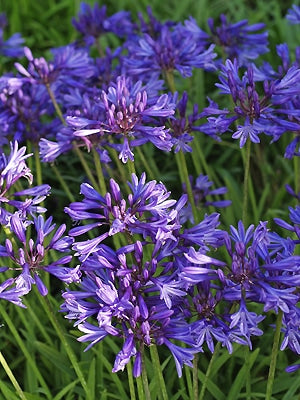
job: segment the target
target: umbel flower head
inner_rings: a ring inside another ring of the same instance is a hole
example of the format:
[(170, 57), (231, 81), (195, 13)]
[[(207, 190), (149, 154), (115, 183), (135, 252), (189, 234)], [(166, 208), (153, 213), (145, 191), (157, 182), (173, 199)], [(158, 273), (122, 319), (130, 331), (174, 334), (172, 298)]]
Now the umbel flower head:
[[(10, 144), (10, 155), (3, 153), (0, 156), (0, 223), (4, 225), (8, 223), (9, 218), (12, 214), (12, 210), (16, 211), (20, 217), (26, 219), (27, 214), (31, 214), (44, 212), (46, 210), (39, 205), (50, 192), (50, 186), (45, 184), (25, 189), (20, 191), (15, 188), (17, 181), (22, 178), (25, 178), (31, 186), (33, 180), (33, 176), (26, 163), (26, 159), (33, 154), (26, 154), (26, 147), (17, 148), (19, 143), (15, 142)], [(18, 200), (25, 196), (26, 200)], [(9, 211), (6, 206), (11, 206)]]
[[(7, 238), (5, 242), (5, 246), (1, 246), (1, 256), (10, 258), (12, 262), (8, 268), (9, 271), (13, 271), (14, 275), (19, 272), (15, 279), (16, 288), (23, 290), (27, 293), (31, 290), (32, 284), (36, 284), (41, 295), (45, 296), (49, 291), (41, 279), (40, 274), (45, 271), (55, 276), (66, 283), (70, 283), (74, 281), (78, 281), (80, 276), (78, 269), (63, 267), (63, 265), (71, 263), (72, 255), (66, 255), (55, 261), (50, 263), (46, 261), (46, 254), (56, 251), (65, 253), (70, 251), (70, 247), (73, 241), (70, 237), (62, 236), (66, 228), (64, 224), (57, 228), (54, 233), (55, 226), (52, 222), (52, 216), (45, 220), (42, 215), (33, 218), (33, 224), (29, 221), (23, 221), (16, 213), (10, 217), (6, 230), (14, 240), (14, 246), (11, 239)], [(27, 230), (30, 225), (30, 239), (27, 238)], [(18, 249), (14, 250), (17, 244)]]
[(107, 8), (104, 4), (101, 8), (96, 2), (93, 8), (88, 4), (83, 2), (80, 4), (80, 8), (77, 21), (74, 17), (72, 21), (75, 28), (83, 35), (85, 40), (88, 45), (92, 45), (100, 36), (106, 33), (111, 32), (118, 36), (126, 36), (133, 33), (134, 25), (131, 21), (131, 17), (129, 12), (123, 11), (118, 12), (110, 16), (107, 16)]
[(291, 121), (291, 117), (298, 116), (299, 112), (296, 108), (292, 108), (286, 109), (284, 104), (293, 102), (297, 98), (299, 91), (299, 87), (300, 69), (294, 66), (290, 67), (280, 79), (274, 79), (266, 80), (263, 85), (262, 94), (258, 89), (254, 67), (250, 65), (240, 78), (240, 69), (236, 60), (233, 62), (227, 60), (221, 69), (220, 82), (215, 85), (221, 89), (222, 94), (230, 95), (234, 104), (233, 110), (225, 109), (220, 109), (216, 102), (210, 101), (209, 107), (205, 108), (201, 116), (207, 117), (207, 123), (200, 126), (201, 130), (205, 133), (217, 139), (219, 135), (229, 131), (234, 121), (237, 126), (237, 130), (233, 133), (232, 138), (240, 140), (240, 147), (243, 147), (248, 139), (255, 143), (260, 143), (259, 135), (263, 132), (272, 138), (272, 141), (278, 140), (286, 131), (294, 131), (299, 132), (300, 125), (296, 119), (296, 122)]
[[(116, 148), (119, 153), (119, 157), (125, 164), (129, 159), (133, 161), (134, 155), (131, 148), (145, 143), (150, 142), (160, 149), (168, 151), (173, 147), (168, 132), (164, 125), (160, 126), (157, 120), (158, 117), (168, 117), (174, 114), (174, 109), (175, 105), (171, 103), (167, 93), (160, 96), (151, 96), (151, 81), (144, 87), (141, 81), (135, 83), (130, 79), (120, 75), (115, 82), (106, 91), (102, 91), (101, 101), (97, 106), (105, 112), (102, 120), (90, 120), (86, 118), (76, 117), (67, 117), (67, 123), (75, 129), (74, 134), (75, 138), (82, 138), (90, 146), (95, 135), (103, 136), (107, 138), (107, 144)], [(112, 139), (109, 144), (108, 136)], [(121, 144), (116, 143), (121, 139)]]
[(184, 77), (191, 77), (193, 68), (200, 68), (208, 70), (215, 70), (216, 68), (213, 61), (216, 56), (213, 44), (209, 45), (195, 41), (192, 33), (186, 29), (183, 28), (181, 24), (176, 24), (172, 26), (168, 24), (164, 24), (158, 27), (160, 32), (155, 32), (155, 36), (145, 33), (141, 36), (127, 42), (129, 56), (125, 58), (124, 62), (129, 74), (140, 77), (140, 78), (153, 76), (158, 77), (177, 70)]
[[(10, 144), (10, 155), (2, 153), (0, 157), (0, 223), (2, 231), (3, 242), (0, 246), (0, 255), (3, 263), (0, 272), (10, 272), (12, 277), (2, 283), (0, 290), (0, 297), (23, 307), (21, 297), (29, 292), (33, 284), (36, 284), (40, 293), (45, 296), (48, 290), (42, 280), (41, 275), (47, 272), (67, 283), (78, 281), (80, 274), (79, 269), (65, 267), (72, 259), (72, 255), (65, 255), (58, 260), (57, 253), (68, 253), (73, 240), (71, 237), (63, 236), (66, 226), (62, 225), (55, 230), (56, 225), (52, 221), (52, 217), (45, 219), (41, 214), (47, 210), (39, 205), (49, 193), (50, 185), (41, 185), (15, 192), (15, 188), (21, 178), (25, 178), (31, 185), (33, 181), (33, 176), (25, 161), (33, 154), (26, 154), (26, 147), (18, 148), (18, 142)], [(52, 253), (52, 262), (47, 261), (48, 252)]]
[[(88, 184), (82, 184), (81, 191), (85, 196), (82, 202), (73, 203), (65, 210), (74, 220), (87, 222), (87, 224), (70, 230), (69, 234), (74, 237), (90, 231), (96, 237), (82, 242), (74, 242), (73, 247), (80, 261), (80, 268), (83, 278), (78, 291), (68, 290), (63, 296), (65, 301), (61, 309), (67, 313), (66, 318), (75, 320), (75, 325), (85, 334), (78, 340), (91, 342), (89, 348), (109, 335), (115, 336), (123, 339), (123, 346), (116, 358), (113, 373), (123, 369), (130, 359), (134, 357), (134, 375), (139, 376), (141, 372), (141, 358), (145, 347), (155, 344), (159, 346), (165, 345), (172, 353), (180, 377), (183, 364), (191, 365), (194, 354), (202, 350), (191, 334), (191, 326), (183, 310), (187, 309), (184, 300), (192, 283), (186, 277), (188, 273), (187, 267), (195, 264), (186, 257), (190, 247), (194, 245), (202, 254), (201, 266), (208, 271), (206, 275), (201, 271), (204, 280), (214, 279), (218, 275), (212, 270), (207, 270), (210, 262), (220, 266), (224, 264), (204, 254), (212, 247), (218, 247), (222, 242), (222, 232), (215, 228), (219, 225), (217, 213), (207, 217), (193, 229), (184, 230), (180, 222), (180, 212), (188, 198), (184, 194), (179, 201), (172, 200), (164, 185), (155, 181), (146, 182), (145, 173), (139, 178), (132, 173), (132, 181), (128, 183), (131, 192), (125, 199), (118, 184), (111, 179), (109, 192), (102, 196)], [(128, 243), (115, 250), (110, 247), (111, 239), (115, 234), (120, 243)], [(183, 348), (179, 343), (189, 346)]]
[(125, 233), (131, 236), (137, 234), (145, 238), (148, 236), (154, 240), (156, 238), (163, 240), (171, 236), (176, 222), (177, 212), (169, 210), (176, 202), (176, 200), (169, 199), (170, 194), (162, 183), (158, 183), (155, 181), (146, 182), (146, 176), (144, 172), (140, 179), (134, 174), (132, 174), (132, 181), (127, 183), (131, 192), (125, 200), (117, 182), (112, 179), (110, 181), (110, 192), (106, 193), (104, 197), (99, 194), (93, 187), (85, 183), (81, 185), (81, 192), (84, 196), (83, 201), (71, 203), (65, 210), (71, 217), (74, 221), (90, 221), (85, 225), (73, 228), (68, 232), (72, 236), (79, 236), (91, 230), (97, 230), (101, 227), (106, 228), (102, 234), (92, 239), (82, 242), (75, 243), (74, 248), (79, 255), (86, 257), (97, 250), (99, 244), (105, 239), (118, 233)]
[(24, 43), (24, 39), (21, 37), (20, 33), (14, 33), (9, 39), (5, 40), (4, 39), (4, 31), (7, 25), (7, 19), (5, 14), (1, 12), (0, 17), (0, 54), (5, 56), (8, 57), (22, 57), (24, 54), (23, 47)]

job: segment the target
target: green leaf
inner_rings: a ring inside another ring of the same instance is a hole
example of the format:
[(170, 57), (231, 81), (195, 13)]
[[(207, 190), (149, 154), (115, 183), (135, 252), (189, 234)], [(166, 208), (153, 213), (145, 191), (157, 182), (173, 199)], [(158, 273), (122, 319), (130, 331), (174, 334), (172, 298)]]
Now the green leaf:
[(96, 360), (94, 357), (90, 365), (88, 376), (87, 384), (91, 394), (91, 398), (94, 398), (95, 396), (95, 391), (96, 373)]
[[(248, 372), (245, 364), (240, 370), (235, 379), (232, 385), (229, 393), (227, 397), (225, 398), (228, 400), (237, 400), (243, 386), (244, 386), (246, 378)], [(249, 367), (251, 370), (251, 368), (255, 361), (260, 351), (260, 349), (258, 348), (250, 354), (249, 359)]]
[(59, 370), (64, 373), (73, 378), (74, 376), (73, 370), (70, 366), (69, 362), (66, 356), (56, 349), (55, 349), (53, 345), (51, 346), (48, 345), (38, 341), (37, 342), (36, 340), (35, 345), (39, 353), (45, 357), (48, 360)]
[[(218, 386), (214, 383), (213, 384), (212, 380), (209, 378), (208, 377), (206, 389), (213, 395), (214, 399), (219, 400), (226, 400), (227, 398), (225, 395), (222, 390), (220, 390)], [(198, 375), (202, 385), (205, 379), (205, 375), (202, 371), (198, 371)]]
[(58, 393), (56, 395), (53, 399), (54, 400), (60, 400), (65, 398), (63, 397), (67, 394), (70, 394), (70, 392), (73, 388), (79, 381), (79, 379), (76, 379), (66, 386)]
[(6, 400), (20, 400), (20, 399), (14, 392), (10, 390), (6, 384), (2, 381), (0, 381), (0, 388), (3, 394), (4, 395)]

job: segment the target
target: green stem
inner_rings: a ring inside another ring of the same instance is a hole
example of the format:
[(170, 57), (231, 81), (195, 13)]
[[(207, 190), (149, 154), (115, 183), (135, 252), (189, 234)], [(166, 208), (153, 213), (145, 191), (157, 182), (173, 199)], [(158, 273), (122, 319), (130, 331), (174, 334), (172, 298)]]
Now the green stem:
[(79, 364), (73, 351), (67, 340), (63, 331), (58, 321), (48, 300), (48, 299), (38, 295), (40, 301), (58, 336), (61, 341), (68, 356), (76, 374), (85, 392), (87, 400), (92, 400), (92, 397), (86, 381), (80, 368)]
[(126, 162), (128, 169), (130, 177), (131, 175), (136, 173), (135, 169), (135, 165), (133, 161), (129, 160), (128, 159), (127, 164)]
[(100, 156), (94, 147), (92, 148), (92, 152), (95, 164), (98, 180), (98, 182), (101, 194), (103, 195), (107, 192), (104, 175), (103, 174), (103, 170), (101, 164)]
[(23, 353), (28, 363), (32, 369), (32, 372), (40, 383), (48, 399), (51, 400), (53, 396), (52, 395), (43, 377), (39, 371), (35, 362), (32, 357), (32, 356), (25, 346), (24, 341), (20, 336), (16, 328), (15, 327), (14, 323), (4, 309), (1, 303), (0, 304), (0, 312), (16, 341), (20, 349)]
[(1, 351), (0, 354), (0, 362), (4, 369), (6, 373), (14, 387), (17, 393), (22, 400), (28, 400), (23, 392), (11, 370), (4, 357)]
[(294, 170), (295, 188), (295, 192), (297, 195), (300, 190), (300, 171), (299, 158), (298, 156), (294, 156), (293, 158), (294, 166)]
[(216, 360), (220, 347), (220, 342), (218, 342), (215, 347), (214, 351), (210, 360), (206, 373), (203, 384), (202, 384), (199, 400), (203, 400), (204, 398), (205, 393), (207, 385), (214, 361)]
[(143, 348), (141, 352), (142, 354), (142, 378), (145, 400), (151, 400), (151, 396), (150, 393), (148, 380), (146, 366), (145, 359), (145, 355), (144, 350)]
[(74, 146), (74, 148), (75, 152), (79, 159), (81, 163), (88, 178), (95, 189), (95, 190), (99, 191), (98, 184), (92, 173), (86, 160), (80, 149), (76, 146)]
[(174, 93), (176, 90), (174, 79), (174, 77), (173, 70), (169, 71), (165, 71), (165, 80), (171, 92)]
[(157, 175), (153, 169), (149, 164), (146, 159), (143, 152), (140, 147), (141, 146), (138, 146), (135, 148), (140, 159), (147, 174), (148, 179), (155, 180), (155, 176), (159, 177), (159, 173), (157, 170)]
[(46, 83), (46, 88), (50, 97), (56, 112), (61, 121), (65, 126), (66, 124), (66, 123), (60, 108), (57, 102), (54, 94), (51, 88), (49, 82), (47, 85)]
[(248, 346), (244, 346), (245, 365), (246, 369), (246, 398), (247, 400), (251, 400), (251, 375), (250, 371), (251, 369), (250, 364), (250, 360), (249, 358), (250, 354), (250, 350)]
[(271, 359), (268, 378), (266, 394), (266, 400), (271, 400), (274, 380), (276, 367), (277, 357), (278, 354), (280, 337), (282, 321), (283, 314), (282, 310), (279, 310), (278, 313), (276, 321), (276, 325), (273, 343), (272, 351), (271, 355)]
[(141, 375), (140, 377), (136, 378), (137, 387), (138, 397), (139, 400), (145, 400), (145, 396), (143, 388), (143, 383)]
[(243, 196), (243, 209), (242, 220), (245, 226), (247, 224), (247, 220), (248, 214), (247, 216), (248, 208), (248, 192), (249, 184), (250, 166), (251, 146), (251, 141), (252, 140), (248, 139), (246, 145), (246, 154), (244, 168), (244, 175)]
[(39, 151), (37, 147), (35, 147), (34, 152), (35, 166), (35, 170), (36, 174), (37, 182), (38, 185), (42, 185), (43, 181), (42, 176), (42, 171), (40, 159), (39, 155)]
[(184, 153), (180, 151), (174, 155), (177, 163), (177, 165), (181, 180), (182, 183), (185, 183), (187, 191), (189, 201), (191, 205), (193, 214), (196, 223), (197, 221), (197, 210), (194, 199), (191, 183), (189, 177), (187, 165)]
[(195, 354), (193, 361), (193, 391), (194, 399), (197, 399), (198, 397), (198, 393), (199, 389), (198, 384), (198, 361), (199, 357), (198, 354)]
[(75, 198), (69, 189), (69, 188), (63, 177), (60, 172), (54, 164), (51, 165), (51, 166), (56, 176), (62, 187), (68, 198), (71, 202), (75, 202)]
[(186, 385), (189, 397), (190, 398), (192, 399), (193, 397), (193, 383), (191, 377), (191, 368), (186, 365), (184, 365), (185, 376), (186, 380)]
[[(109, 153), (116, 165), (119, 172), (119, 175), (121, 179), (121, 182), (125, 183), (128, 179), (126, 172), (126, 168), (124, 168), (124, 164), (121, 162), (115, 149), (114, 149), (110, 147), (108, 149)], [(124, 189), (127, 194), (131, 193), (130, 192), (130, 190), (128, 186), (126, 185), (124, 185)]]
[(159, 386), (162, 400), (168, 400), (168, 396), (166, 388), (165, 381), (163, 376), (160, 362), (157, 347), (156, 345), (151, 345), (150, 348), (150, 352), (155, 374), (156, 376), (156, 381)]
[(133, 378), (132, 372), (132, 368), (131, 361), (129, 361), (126, 366), (127, 370), (128, 379), (130, 394), (130, 399), (132, 400), (136, 400), (135, 390)]

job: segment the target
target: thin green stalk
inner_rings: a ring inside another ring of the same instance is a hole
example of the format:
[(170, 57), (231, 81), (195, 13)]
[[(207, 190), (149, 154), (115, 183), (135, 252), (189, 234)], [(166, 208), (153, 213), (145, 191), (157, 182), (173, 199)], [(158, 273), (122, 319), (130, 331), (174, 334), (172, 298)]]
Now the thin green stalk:
[(145, 394), (143, 388), (143, 383), (141, 375), (140, 377), (136, 378), (137, 389), (138, 395), (138, 399), (141, 400), (145, 400)]
[(186, 365), (184, 365), (184, 368), (186, 380), (186, 387), (188, 391), (189, 395), (192, 400), (193, 397), (193, 383), (191, 377), (191, 368)]
[(207, 385), (211, 371), (213, 365), (215, 360), (216, 360), (220, 347), (220, 342), (218, 342), (215, 347), (214, 351), (210, 360), (206, 373), (203, 384), (202, 383), (201, 391), (199, 396), (199, 400), (204, 400), (205, 390), (206, 392)]
[(103, 174), (103, 170), (101, 164), (100, 156), (94, 147), (93, 146), (92, 151), (93, 157), (96, 169), (98, 180), (98, 182), (101, 194), (103, 195), (107, 192), (104, 175)]
[(250, 370), (251, 372), (250, 365), (250, 360), (249, 358), (250, 354), (250, 350), (248, 346), (244, 346), (245, 368), (246, 366), (246, 398), (247, 400), (251, 400), (251, 375)]
[(193, 195), (191, 183), (189, 177), (187, 165), (184, 153), (180, 151), (175, 154), (175, 157), (177, 164), (178, 169), (182, 183), (185, 183), (189, 201), (191, 205), (193, 214), (195, 221), (196, 223), (197, 221), (197, 214), (198, 214), (194, 199), (194, 195)]
[(99, 190), (98, 184), (97, 182), (93, 175), (85, 158), (80, 149), (76, 146), (74, 146), (74, 150), (80, 161), (88, 178), (93, 186), (98, 192)]
[(51, 165), (51, 166), (56, 176), (69, 200), (72, 202), (75, 202), (75, 198), (69, 189), (69, 188), (63, 177), (60, 172), (54, 164)]
[(248, 210), (248, 194), (249, 184), (250, 166), (251, 146), (251, 141), (249, 138), (246, 143), (246, 153), (244, 169), (244, 175), (243, 196), (243, 209), (242, 220), (245, 226), (247, 224)]
[(81, 385), (85, 392), (87, 400), (93, 400), (85, 378), (81, 370), (75, 354), (72, 349), (68, 342), (62, 329), (47, 298), (41, 297), (43, 296), (38, 295), (39, 300), (43, 307), (55, 330), (58, 336), (61, 341), (68, 356), (76, 374), (80, 381)]
[(294, 170), (295, 188), (295, 193), (297, 194), (300, 190), (300, 172), (299, 157), (295, 156), (293, 158), (294, 166)]
[(132, 400), (136, 400), (135, 390), (133, 378), (132, 369), (131, 361), (129, 361), (126, 366), (127, 371), (128, 379), (130, 394), (130, 399)]
[(148, 179), (155, 180), (155, 176), (156, 178), (159, 176), (159, 172), (157, 171), (153, 171), (153, 167), (151, 167), (145, 157), (143, 152), (140, 147), (141, 146), (138, 146), (135, 148), (140, 159), (147, 174)]
[(56, 112), (58, 116), (64, 125), (66, 125), (66, 123), (60, 108), (57, 102), (53, 92), (51, 88), (49, 83), (45, 85), (52, 102)]
[(142, 378), (145, 400), (151, 400), (151, 396), (150, 393), (148, 380), (146, 366), (145, 359), (145, 355), (144, 350), (143, 348), (141, 352), (142, 354)]
[[(125, 183), (128, 179), (126, 172), (126, 168), (124, 168), (124, 164), (121, 162), (115, 149), (109, 147), (108, 150), (110, 155), (115, 163), (119, 172), (121, 180), (121, 182)], [(124, 189), (127, 194), (131, 193), (130, 192), (130, 190), (127, 185), (124, 185)]]
[(131, 175), (136, 173), (135, 169), (135, 165), (133, 161), (129, 160), (128, 160), (126, 164), (127, 164), (128, 170), (130, 175), (131, 177)]
[(271, 360), (269, 370), (269, 371), (266, 394), (266, 400), (271, 400), (272, 396), (273, 386), (275, 374), (277, 358), (279, 347), (280, 336), (281, 330), (282, 320), (283, 314), (282, 310), (279, 310), (278, 313), (276, 321), (276, 325), (271, 356)]
[[(208, 162), (207, 164), (206, 158), (202, 150), (201, 144), (198, 137), (196, 135), (192, 143), (193, 150), (191, 154), (195, 170), (198, 175), (202, 172), (204, 171), (206, 175), (207, 175), (216, 183), (214, 184), (219, 184), (219, 180), (216, 174), (214, 169), (209, 167)], [(201, 168), (202, 165), (203, 171)]]
[(193, 361), (193, 393), (194, 399), (197, 399), (198, 397), (199, 392), (198, 381), (198, 361), (199, 357), (198, 354), (195, 354)]
[(46, 383), (30, 353), (26, 347), (23, 340), (16, 329), (14, 323), (4, 309), (1, 303), (0, 304), (0, 312), (3, 317), (5, 322), (9, 328), (17, 343), (20, 349), (23, 353), (28, 363), (32, 369), (32, 372), (40, 383), (48, 399), (50, 400), (52, 399), (52, 395)]
[(5, 359), (1, 351), (0, 353), (0, 362), (4, 369), (6, 373), (14, 387), (19, 397), (23, 400), (28, 400), (17, 381)]
[(35, 168), (35, 170), (37, 182), (38, 185), (42, 185), (43, 182), (42, 175), (41, 161), (40, 160), (39, 151), (37, 147), (35, 147), (34, 150)]
[(156, 345), (151, 345), (150, 347), (150, 351), (152, 363), (154, 368), (154, 372), (156, 377), (156, 381), (159, 386), (162, 400), (168, 400), (168, 396), (164, 378), (162, 372), (158, 351)]
[(172, 71), (166, 71), (164, 75), (165, 75), (165, 80), (169, 88), (172, 93), (175, 93), (176, 89), (174, 79), (173, 69)]

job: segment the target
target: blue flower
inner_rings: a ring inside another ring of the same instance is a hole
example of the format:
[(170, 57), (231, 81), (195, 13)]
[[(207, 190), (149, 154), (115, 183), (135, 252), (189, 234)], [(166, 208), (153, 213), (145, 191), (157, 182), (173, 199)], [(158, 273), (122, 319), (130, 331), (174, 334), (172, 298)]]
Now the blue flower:
[(77, 21), (74, 17), (72, 21), (75, 28), (82, 34), (89, 45), (93, 44), (100, 36), (106, 33), (111, 32), (118, 36), (125, 36), (132, 34), (135, 26), (131, 21), (130, 14), (129, 12), (123, 11), (118, 12), (108, 17), (106, 13), (107, 7), (104, 5), (100, 8), (96, 2), (93, 8), (88, 4), (83, 2), (80, 4), (80, 8)]
[(182, 29), (182, 25), (178, 24), (171, 28), (166, 25), (162, 25), (159, 33), (156, 34), (155, 38), (146, 33), (138, 40), (130, 41), (127, 43), (129, 55), (124, 61), (129, 73), (136, 76), (145, 76), (155, 74), (156, 77), (176, 70), (184, 77), (191, 77), (193, 68), (201, 68), (209, 70), (216, 70), (213, 60), (216, 55), (213, 51), (215, 45), (210, 45), (207, 49), (205, 45), (200, 45), (194, 39), (193, 35), (186, 29)]
[[(44, 296), (49, 292), (39, 275), (43, 271), (47, 271), (66, 283), (80, 280), (81, 273), (78, 268), (69, 268), (61, 266), (70, 263), (72, 256), (67, 255), (50, 263), (45, 261), (45, 256), (49, 251), (54, 254), (53, 250), (64, 253), (69, 252), (73, 239), (69, 237), (61, 237), (66, 229), (65, 225), (60, 226), (53, 235), (49, 243), (46, 244), (47, 238), (55, 230), (55, 224), (52, 224), (52, 216), (46, 220), (40, 215), (32, 220), (34, 221), (23, 220), (15, 213), (10, 217), (6, 230), (14, 239), (15, 244), (18, 248), (13, 247), (11, 239), (6, 238), (5, 245), (5, 251), (2, 252), (2, 257), (7, 257), (11, 259), (11, 266), (9, 269), (16, 272), (21, 271), (21, 273), (15, 278), (16, 288), (27, 293), (31, 290), (32, 284), (36, 284), (40, 293)], [(28, 234), (27, 229), (30, 225), (30, 239), (27, 238)]]
[[(18, 143), (16, 142), (10, 144), (10, 154), (7, 156), (4, 152), (0, 156), (0, 223), (4, 225), (9, 224), (9, 219), (15, 210), (21, 219), (26, 219), (27, 215), (45, 212), (45, 209), (39, 205), (46, 197), (50, 191), (50, 186), (45, 184), (25, 189), (20, 191), (16, 191), (15, 186), (20, 178), (25, 178), (31, 186), (33, 180), (33, 176), (26, 163), (26, 159), (33, 154), (26, 154), (26, 147), (22, 147), (19, 149)], [(22, 198), (23, 196), (23, 200), (18, 200)], [(6, 207), (11, 206), (9, 209)]]
[(300, 22), (300, 7), (294, 4), (288, 11), (287, 16), (286, 14), (286, 19), (292, 24), (299, 24)]
[(23, 47), (24, 43), (24, 39), (21, 37), (20, 33), (14, 33), (9, 39), (5, 40), (4, 39), (4, 31), (7, 25), (7, 21), (6, 17), (4, 13), (3, 13), (1, 14), (0, 15), (0, 53), (5, 56), (8, 57), (22, 57), (24, 54)]
[[(119, 76), (116, 81), (106, 91), (102, 91), (102, 99), (97, 108), (105, 111), (104, 116), (98, 120), (91, 120), (79, 117), (67, 117), (67, 123), (72, 126), (77, 128), (74, 133), (74, 136), (85, 140), (89, 143), (89, 137), (93, 137), (95, 134), (106, 139), (108, 135), (114, 139), (111, 144), (107, 139), (107, 144), (115, 148), (119, 151), (119, 157), (123, 162), (127, 162), (128, 158), (133, 160), (133, 154), (131, 150), (132, 146), (138, 146), (147, 142), (151, 142), (160, 149), (170, 151), (172, 145), (168, 131), (163, 124), (159, 127), (157, 117), (168, 117), (174, 114), (174, 109), (175, 105), (171, 103), (167, 94), (153, 97), (148, 96), (147, 86), (143, 87), (141, 81), (134, 83), (129, 79), (123, 76)], [(124, 140), (121, 144), (116, 143), (118, 139)]]

